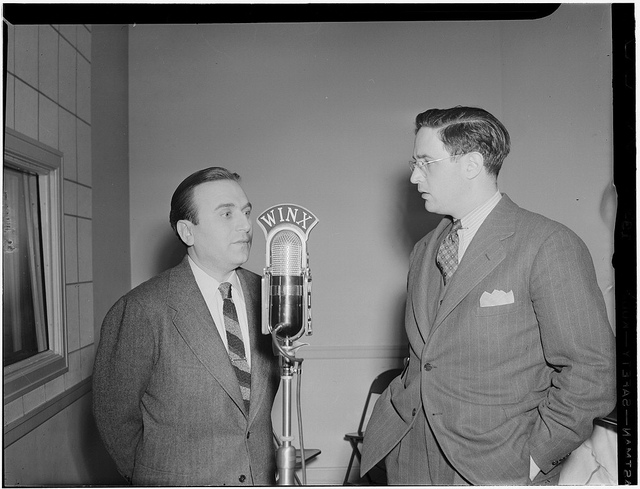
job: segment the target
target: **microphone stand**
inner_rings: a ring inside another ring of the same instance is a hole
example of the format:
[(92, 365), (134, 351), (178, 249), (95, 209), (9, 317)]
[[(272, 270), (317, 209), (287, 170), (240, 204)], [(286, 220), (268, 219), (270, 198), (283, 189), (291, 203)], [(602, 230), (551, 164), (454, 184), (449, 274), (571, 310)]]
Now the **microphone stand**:
[[(293, 437), (291, 431), (291, 401), (292, 381), (294, 373), (300, 373), (298, 367), (304, 359), (295, 358), (295, 350), (305, 344), (294, 346), (289, 338), (285, 338), (283, 346), (278, 342), (277, 333), (281, 326), (280, 325), (272, 330), (272, 338), (274, 345), (280, 353), (281, 365), (281, 376), (283, 391), (282, 433), (281, 442), (277, 450), (276, 457), (276, 462), (278, 473), (277, 485), (290, 486), (295, 485), (296, 448), (292, 445)], [(303, 469), (303, 475), (304, 483), (306, 486), (306, 479), (304, 453), (304, 449), (301, 445), (301, 458)]]

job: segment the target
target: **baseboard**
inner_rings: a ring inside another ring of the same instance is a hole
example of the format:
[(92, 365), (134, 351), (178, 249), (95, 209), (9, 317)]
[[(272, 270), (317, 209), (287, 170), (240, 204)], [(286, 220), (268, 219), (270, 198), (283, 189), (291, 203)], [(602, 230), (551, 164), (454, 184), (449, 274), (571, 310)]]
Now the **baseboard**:
[[(324, 486), (341, 486), (346, 472), (346, 466), (342, 467), (307, 467), (307, 485)], [(353, 467), (353, 472), (358, 471), (357, 467)], [(299, 472), (297, 477), (301, 478), (301, 474)]]

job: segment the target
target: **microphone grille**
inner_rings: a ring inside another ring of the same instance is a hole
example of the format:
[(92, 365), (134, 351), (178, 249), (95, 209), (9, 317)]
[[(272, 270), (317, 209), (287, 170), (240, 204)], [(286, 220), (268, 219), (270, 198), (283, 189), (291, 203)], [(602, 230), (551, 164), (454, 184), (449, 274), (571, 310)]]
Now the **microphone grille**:
[(277, 233), (271, 241), (272, 274), (275, 276), (282, 276), (298, 274), (302, 274), (302, 243), (300, 238), (295, 232), (285, 230)]

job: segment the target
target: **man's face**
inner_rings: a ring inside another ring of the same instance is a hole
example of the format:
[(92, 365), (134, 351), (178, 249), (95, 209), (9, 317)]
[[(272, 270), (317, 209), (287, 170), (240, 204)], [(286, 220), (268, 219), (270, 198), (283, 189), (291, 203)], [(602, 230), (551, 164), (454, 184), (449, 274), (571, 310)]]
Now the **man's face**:
[(457, 216), (456, 210), (459, 206), (468, 183), (461, 174), (459, 159), (449, 155), (437, 133), (437, 129), (422, 127), (416, 135), (413, 157), (417, 162), (422, 162), (447, 158), (414, 169), (411, 175), (410, 181), (418, 186), (418, 190), (425, 201), (425, 207), (427, 211), (438, 214)]
[(213, 276), (220, 280), (248, 260), (252, 241), (252, 224), (250, 216), (252, 207), (245, 193), (237, 182), (229, 180), (220, 180), (201, 184), (193, 189), (193, 199), (197, 215), (198, 225), (194, 224), (189, 221), (185, 221), (189, 230), (189, 237), (185, 242), (190, 245), (189, 254), (199, 266), (207, 271)]

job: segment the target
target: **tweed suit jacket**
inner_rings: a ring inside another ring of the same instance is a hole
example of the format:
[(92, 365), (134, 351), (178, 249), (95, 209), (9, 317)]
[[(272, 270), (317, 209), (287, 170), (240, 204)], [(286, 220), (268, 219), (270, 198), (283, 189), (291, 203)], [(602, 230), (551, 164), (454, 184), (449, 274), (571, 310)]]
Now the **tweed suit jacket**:
[[(504, 195), (477, 232), (444, 292), (435, 260), (438, 247), (452, 226), (448, 218), (415, 245), (411, 256), (405, 322), (410, 354), (408, 370), (392, 382), (377, 402), (366, 430), (363, 447), (361, 473), (366, 473), (401, 441), (410, 429), (418, 411), (423, 410), (444, 454), (459, 474), (471, 484), (528, 484), (530, 455), (544, 474), (550, 471), (591, 435), (594, 418), (608, 414), (615, 406), (615, 343), (589, 251), (580, 238), (562, 224), (520, 208)], [(487, 306), (487, 295), (496, 296), (495, 290), (504, 292), (497, 305)]]
[(185, 256), (181, 263), (135, 288), (116, 303), (105, 317), (95, 361), (93, 378), (94, 414), (99, 431), (107, 449), (124, 477), (135, 485), (236, 485), (273, 485), (275, 481), (275, 457), (271, 417), (272, 405), (279, 384), (278, 361), (271, 348), (271, 337), (260, 335), (260, 276), (243, 269), (236, 270), (245, 296), (249, 326), (252, 365), (250, 410), (246, 414), (237, 379), (224, 346)]

